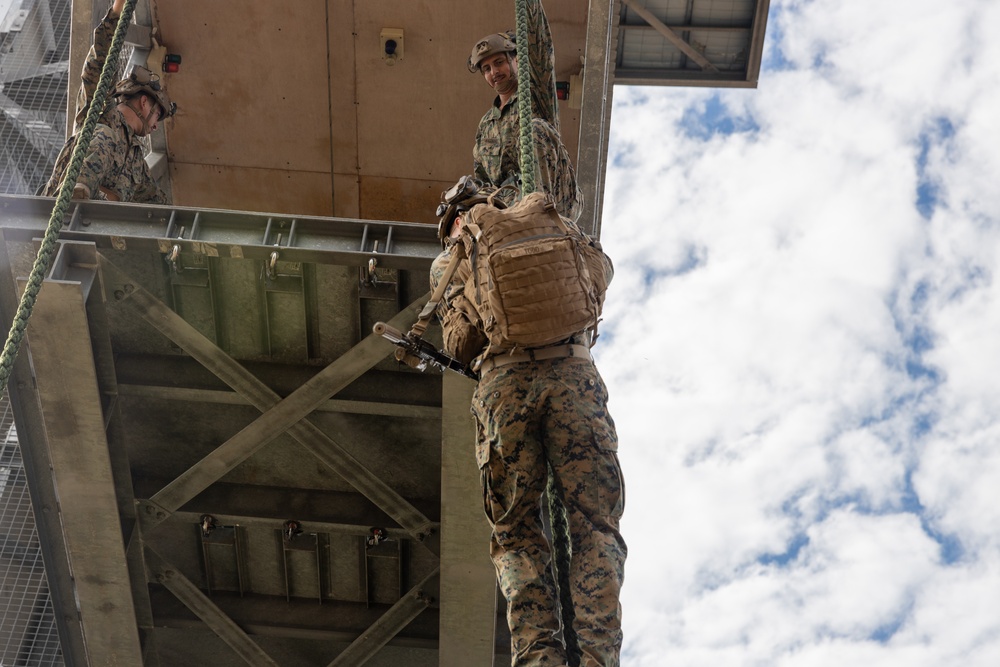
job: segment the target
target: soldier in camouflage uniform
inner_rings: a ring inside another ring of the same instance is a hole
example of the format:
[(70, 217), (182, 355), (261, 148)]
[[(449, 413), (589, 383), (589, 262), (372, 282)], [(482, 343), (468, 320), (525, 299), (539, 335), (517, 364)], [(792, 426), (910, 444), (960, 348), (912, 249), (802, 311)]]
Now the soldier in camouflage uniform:
[[(618, 528), (625, 504), (624, 482), (617, 455), (618, 442), (614, 423), (607, 409), (608, 391), (590, 356), (587, 331), (557, 345), (513, 354), (491, 350), (475, 307), (462, 289), (471, 269), (467, 260), (462, 261), (436, 312), (442, 325), (445, 351), (481, 372), (471, 407), (479, 429), (476, 456), (480, 470), (486, 515), (493, 529), (490, 549), (501, 591), (507, 602), (507, 618), (512, 637), (512, 666), (568, 666), (567, 650), (558, 637), (561, 625), (555, 587), (550, 568), (551, 550), (542, 528), (541, 505), (549, 463), (568, 518), (572, 548), (569, 577), (581, 667), (619, 667), (622, 641), (620, 594), (627, 548)], [(455, 200), (439, 208), (439, 231), (446, 249), (431, 264), (431, 289), (439, 284), (448, 266), (465, 210), (484, 199), (480, 194), (465, 201)], [(611, 265), (606, 263), (606, 277), (610, 280)]]
[[(105, 199), (116, 201), (167, 203), (167, 197), (154, 180), (144, 159), (144, 148), (139, 138), (156, 130), (159, 122), (173, 113), (175, 108), (161, 88), (158, 76), (141, 67), (135, 67), (131, 76), (116, 85), (114, 95), (118, 104), (108, 103), (96, 127), (73, 192), (73, 199)], [(114, 33), (125, 0), (116, 0), (95, 32), (93, 45), (83, 68), (81, 89), (78, 94), (74, 134), (65, 144), (58, 157), (50, 179), (41, 191), (44, 196), (57, 195), (94, 95)]]
[[(508, 34), (500, 33), (487, 36), (477, 42), (473, 48), (468, 63), (469, 71), (482, 73), (486, 81), (498, 94), (493, 104), (480, 121), (473, 151), (475, 177), (482, 182), (498, 187), (505, 185), (520, 186), (520, 125), (517, 101), (517, 72), (516, 47)], [(554, 51), (548, 22), (540, 0), (528, 0), (529, 44), (532, 120), (537, 165), (536, 184), (551, 196), (560, 214), (574, 221), (578, 220), (582, 212), (582, 194), (577, 185), (576, 174), (568, 153), (560, 138), (554, 66)], [(509, 190), (504, 197), (509, 205), (517, 195)]]

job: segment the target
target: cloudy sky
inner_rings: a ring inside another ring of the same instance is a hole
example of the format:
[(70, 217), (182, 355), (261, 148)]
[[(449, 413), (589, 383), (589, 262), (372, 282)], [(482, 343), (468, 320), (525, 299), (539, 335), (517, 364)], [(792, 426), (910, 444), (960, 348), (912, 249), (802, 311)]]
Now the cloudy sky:
[(1000, 283), (995, 275), (1000, 245), (1000, 3), (995, 0), (772, 0), (761, 81), (756, 91), (616, 87), (602, 238), (617, 267), (596, 352), (611, 392), (629, 493), (624, 527), (630, 550), (624, 595), (627, 667), (831, 666), (994, 667), (1000, 664)]

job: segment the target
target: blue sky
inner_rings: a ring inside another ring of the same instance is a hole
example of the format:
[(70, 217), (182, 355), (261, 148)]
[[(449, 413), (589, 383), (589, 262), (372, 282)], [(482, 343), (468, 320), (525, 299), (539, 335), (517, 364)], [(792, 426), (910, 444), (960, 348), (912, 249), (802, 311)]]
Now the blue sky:
[(1000, 387), (1000, 285), (995, 277), (1000, 241), (1000, 3), (990, 0), (772, 0), (762, 75), (757, 90), (616, 87), (602, 237), (617, 267), (595, 353), (610, 388), (628, 489), (624, 528), (630, 551), (623, 597), (626, 637), (623, 664), (630, 667), (826, 666), (1000, 666)]

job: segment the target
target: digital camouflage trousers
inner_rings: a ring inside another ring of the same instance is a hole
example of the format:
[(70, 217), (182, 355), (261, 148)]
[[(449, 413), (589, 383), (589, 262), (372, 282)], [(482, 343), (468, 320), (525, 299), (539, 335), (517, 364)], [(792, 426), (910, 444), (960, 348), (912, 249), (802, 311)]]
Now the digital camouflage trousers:
[(512, 666), (567, 665), (566, 651), (558, 636), (560, 625), (557, 597), (549, 565), (551, 550), (542, 528), (541, 503), (547, 480), (547, 461), (552, 467), (556, 485), (566, 509), (572, 547), (569, 577), (575, 616), (574, 626), (582, 653), (581, 667), (617, 667), (622, 643), (620, 595), (627, 549), (618, 527), (625, 503), (624, 483), (617, 455), (617, 434), (607, 407), (607, 390), (593, 362), (579, 357), (511, 364), (494, 369), (481, 378), (472, 403), (478, 426), (477, 460), (481, 473), (485, 510), (492, 527), (491, 553), (502, 593), (506, 597), (508, 622), (512, 637)]

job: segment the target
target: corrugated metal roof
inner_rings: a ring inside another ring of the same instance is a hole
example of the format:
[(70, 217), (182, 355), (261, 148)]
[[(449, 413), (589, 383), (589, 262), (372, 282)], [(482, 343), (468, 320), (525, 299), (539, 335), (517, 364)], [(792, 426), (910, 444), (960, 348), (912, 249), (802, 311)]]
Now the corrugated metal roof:
[(615, 80), (619, 84), (648, 85), (685, 85), (729, 87), (755, 87), (759, 71), (769, 0), (621, 0)]

